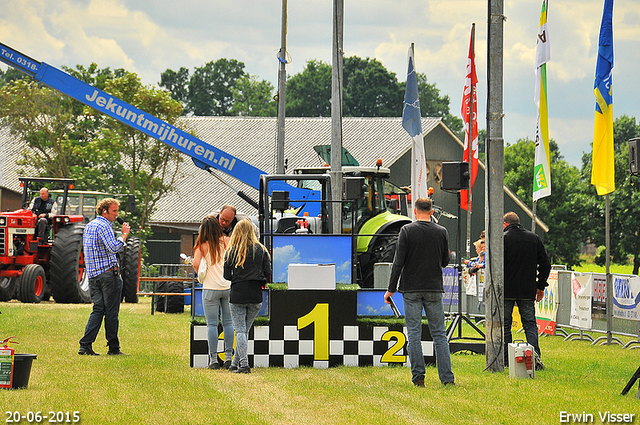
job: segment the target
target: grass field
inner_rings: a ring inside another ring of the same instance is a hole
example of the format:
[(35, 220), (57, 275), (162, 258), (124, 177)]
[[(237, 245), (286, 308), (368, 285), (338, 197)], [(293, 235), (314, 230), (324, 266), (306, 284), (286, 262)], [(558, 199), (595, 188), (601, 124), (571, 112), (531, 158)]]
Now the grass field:
[(3, 423), (12, 417), (8, 412), (42, 412), (46, 424), (51, 412), (78, 412), (82, 424), (448, 424), (559, 424), (562, 412), (593, 415), (594, 423), (601, 423), (599, 412), (635, 414), (633, 423), (640, 423), (640, 400), (636, 399), (637, 383), (626, 397), (619, 394), (640, 364), (639, 350), (624, 350), (619, 346), (592, 346), (583, 341), (566, 342), (559, 336), (541, 338), (540, 343), (546, 368), (532, 380), (508, 378), (508, 369), (501, 373), (484, 372), (485, 356), (460, 353), (452, 356), (457, 385), (453, 387), (439, 385), (436, 368), (427, 368), (426, 389), (411, 386), (409, 369), (402, 367), (341, 367), (324, 370), (310, 369), (254, 368), (248, 376), (189, 367), (189, 314), (170, 315), (159, 313), (151, 316), (148, 298), (137, 304), (122, 304), (120, 330), (122, 349), (130, 356), (107, 357), (102, 330), (94, 347), (102, 356), (77, 356), (78, 344), (92, 305), (68, 305), (45, 302), (40, 304), (0, 303), (0, 338), (16, 335), (20, 344), (14, 346), (17, 352), (38, 354), (34, 362), (28, 388), (21, 390), (0, 390), (0, 404)]

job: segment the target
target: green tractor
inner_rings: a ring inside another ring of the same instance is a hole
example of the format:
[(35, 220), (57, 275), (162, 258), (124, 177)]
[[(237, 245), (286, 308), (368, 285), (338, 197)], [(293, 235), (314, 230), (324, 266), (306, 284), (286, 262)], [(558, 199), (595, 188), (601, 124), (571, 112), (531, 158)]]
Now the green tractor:
[[(344, 183), (345, 200), (342, 204), (342, 225), (340, 231), (333, 233), (357, 234), (356, 251), (357, 262), (356, 271), (356, 280), (364, 289), (373, 287), (374, 264), (393, 261), (399, 231), (402, 226), (412, 222), (406, 214), (408, 193), (388, 181), (390, 170), (383, 167), (343, 166), (342, 170)], [(298, 187), (321, 192), (321, 200), (330, 200), (331, 182), (328, 173), (331, 169), (327, 166), (322, 167), (308, 167), (296, 169), (292, 175), (276, 175), (262, 176), (261, 187), (261, 206), (259, 214), (262, 219), (270, 216), (270, 220), (260, 220), (270, 225), (261, 229), (263, 233), (294, 233), (299, 231), (297, 223), (301, 218), (310, 233), (329, 233), (329, 211), (331, 207), (323, 205), (320, 217), (298, 216), (298, 211), (283, 212), (279, 215), (272, 212), (278, 208), (272, 205), (288, 195), (272, 194), (271, 211), (267, 211), (268, 197), (264, 196), (269, 190), (269, 183), (274, 181), (295, 180)]]

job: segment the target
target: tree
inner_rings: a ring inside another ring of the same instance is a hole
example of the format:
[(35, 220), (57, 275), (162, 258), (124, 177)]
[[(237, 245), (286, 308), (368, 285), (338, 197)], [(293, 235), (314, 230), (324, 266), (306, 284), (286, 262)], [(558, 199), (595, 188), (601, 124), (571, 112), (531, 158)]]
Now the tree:
[[(630, 255), (634, 256), (633, 274), (638, 274), (640, 267), (640, 231), (638, 223), (640, 222), (640, 194), (637, 190), (640, 186), (640, 177), (629, 175), (628, 139), (640, 136), (640, 126), (636, 125), (636, 118), (623, 115), (614, 120), (614, 138), (615, 190), (610, 195), (610, 255), (615, 263), (625, 263)], [(603, 196), (597, 196), (594, 186), (590, 185), (589, 200), (590, 222), (592, 223), (590, 235), (593, 241), (600, 245), (605, 245), (605, 201)], [(591, 153), (584, 153), (583, 158), (583, 179), (589, 183), (592, 168)]]
[(260, 117), (272, 117), (277, 115), (277, 102), (273, 99), (274, 87), (266, 80), (259, 81), (256, 76), (246, 75), (238, 79), (237, 87), (232, 90), (233, 104), (231, 111), (232, 115)]
[(0, 68), (0, 88), (2, 88), (5, 84), (10, 83), (13, 81), (18, 80), (26, 79), (30, 81), (31, 77), (24, 73), (12, 67), (8, 67), (7, 71), (2, 71)]
[(95, 172), (99, 174), (107, 168), (103, 160), (114, 154), (114, 151), (102, 156), (103, 148), (101, 141), (93, 139), (95, 132), (92, 119), (81, 114), (83, 108), (78, 108), (75, 101), (55, 91), (26, 80), (16, 80), (4, 86), (0, 91), (0, 115), (3, 125), (8, 127), (11, 135), (24, 141), (28, 148), (23, 153), (18, 165), (29, 165), (39, 171), (42, 176), (67, 178), (74, 177), (82, 186), (84, 176)]
[(185, 67), (180, 68), (178, 72), (168, 69), (161, 74), (160, 86), (170, 91), (172, 99), (182, 102), (184, 115), (192, 114), (198, 116), (228, 116), (233, 115), (232, 110), (234, 104), (233, 91), (237, 89), (238, 81), (245, 76), (244, 70), (245, 64), (236, 60), (222, 58), (215, 61), (211, 61), (200, 67), (195, 68), (193, 75), (189, 76), (189, 72)]
[(395, 74), (389, 71), (376, 59), (362, 59), (356, 56), (345, 58), (343, 72), (344, 76), (343, 91), (343, 116), (356, 117), (393, 117), (402, 115), (404, 88), (399, 84)]
[[(570, 267), (580, 264), (579, 253), (581, 243), (587, 240), (583, 219), (587, 212), (587, 205), (588, 189), (585, 183), (581, 178), (580, 171), (563, 160), (555, 141), (551, 139), (550, 144), (552, 187), (551, 196), (538, 200), (536, 215), (549, 226), (549, 231), (545, 237), (545, 245), (553, 262), (566, 265)], [(535, 156), (535, 143), (528, 139), (519, 139), (515, 145), (506, 145), (504, 156), (504, 182), (506, 186), (513, 190), (520, 199), (527, 203), (532, 202), (533, 182), (533, 172)]]
[[(53, 90), (25, 80), (17, 80), (0, 89), (0, 116), (3, 125), (8, 126), (11, 134), (22, 139), (29, 146), (23, 153), (22, 164), (33, 165), (41, 176), (75, 178), (78, 187), (115, 193), (135, 193), (139, 207), (131, 222), (144, 227), (161, 196), (171, 190), (177, 176), (178, 164), (182, 158), (178, 151), (127, 126), (96, 112), (95, 110)], [(121, 70), (100, 69), (94, 63), (88, 68), (79, 66), (69, 72), (119, 98), (174, 125), (182, 110), (180, 103), (171, 99), (167, 92), (142, 85), (137, 75)]]
[[(343, 116), (362, 117), (401, 117), (406, 82), (398, 83), (395, 73), (389, 72), (377, 59), (364, 59), (355, 56), (344, 59), (343, 81)], [(332, 70), (331, 65), (318, 60), (310, 60), (302, 72), (290, 77), (287, 82), (286, 116), (318, 117), (331, 115), (331, 92)], [(425, 117), (441, 117), (446, 125), (459, 137), (463, 137), (461, 119), (450, 114), (449, 109), (450, 100), (448, 96), (440, 96), (440, 92), (434, 84), (428, 84), (426, 74), (418, 74), (418, 88), (420, 95), (421, 115)]]
[(187, 68), (181, 67), (177, 72), (170, 69), (168, 69), (161, 74), (161, 79), (159, 86), (167, 89), (171, 94), (172, 99), (179, 101), (184, 105), (183, 114), (190, 112), (187, 107), (189, 103), (189, 92), (188, 88), (189, 78), (189, 72)]
[(315, 60), (310, 60), (303, 71), (288, 78), (286, 85), (286, 115), (297, 117), (327, 117), (331, 116), (331, 87), (332, 69), (330, 65), (321, 61)]
[[(133, 193), (140, 202), (139, 225), (144, 228), (155, 209), (157, 202), (167, 193), (173, 190), (179, 174), (179, 166), (183, 158), (178, 150), (114, 119), (109, 117), (106, 126), (103, 130), (103, 137), (106, 142), (118, 149), (122, 159), (113, 167), (124, 179), (126, 183), (125, 190), (129, 193)], [(143, 86), (137, 74), (126, 72), (124, 76), (107, 81), (104, 91), (174, 126), (182, 111), (181, 103), (172, 99), (166, 91)]]

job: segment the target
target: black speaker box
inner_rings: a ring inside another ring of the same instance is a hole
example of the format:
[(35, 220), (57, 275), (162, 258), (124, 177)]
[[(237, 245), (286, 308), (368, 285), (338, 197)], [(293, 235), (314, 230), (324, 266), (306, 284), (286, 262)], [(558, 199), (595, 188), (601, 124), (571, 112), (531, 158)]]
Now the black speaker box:
[(343, 177), (343, 199), (348, 200), (359, 200), (365, 198), (365, 190), (366, 186), (364, 177)]
[(271, 195), (272, 199), (271, 205), (273, 210), (279, 211), (283, 211), (289, 208), (289, 191), (276, 191), (274, 190)]
[(631, 175), (640, 175), (640, 153), (638, 149), (640, 144), (640, 138), (633, 138), (628, 141), (629, 147), (629, 167)]
[(442, 162), (442, 172), (441, 189), (446, 190), (461, 190), (469, 188), (469, 164), (466, 162)]

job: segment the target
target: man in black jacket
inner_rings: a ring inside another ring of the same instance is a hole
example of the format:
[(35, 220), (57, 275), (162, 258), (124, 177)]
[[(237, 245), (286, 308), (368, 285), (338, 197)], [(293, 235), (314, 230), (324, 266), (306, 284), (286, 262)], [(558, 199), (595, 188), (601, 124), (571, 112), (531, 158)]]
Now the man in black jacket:
[(230, 236), (235, 226), (238, 222), (236, 215), (236, 208), (231, 205), (226, 204), (222, 207), (217, 217), (222, 229), (225, 236)]
[(34, 198), (31, 210), (38, 218), (36, 226), (36, 237), (41, 239), (43, 243), (47, 243), (48, 239), (46, 230), (47, 225), (51, 224), (51, 217), (57, 213), (57, 206), (53, 198), (51, 197), (47, 188), (43, 187), (39, 191), (40, 197)]
[(397, 290), (403, 294), (404, 310), (408, 341), (407, 349), (411, 365), (412, 381), (415, 386), (424, 387), (425, 363), (422, 348), (422, 316), (423, 308), (426, 313), (429, 329), (434, 343), (438, 373), (442, 384), (454, 384), (454, 375), (451, 369), (450, 350), (446, 334), (443, 300), (444, 287), (442, 269), (447, 266), (449, 259), (448, 236), (447, 229), (430, 220), (433, 212), (431, 198), (420, 198), (415, 201), (414, 214), (416, 221), (401, 228), (399, 235), (387, 292), (384, 296), (385, 302), (390, 303), (389, 299)]
[[(508, 360), (507, 345), (513, 341), (511, 331), (513, 306), (517, 305), (519, 310), (527, 341), (533, 347), (539, 358), (541, 353), (538, 342), (538, 331), (535, 314), (535, 302), (540, 301), (544, 296), (544, 288), (548, 286), (547, 279), (552, 268), (545, 248), (539, 236), (532, 232), (525, 229), (520, 223), (518, 215), (514, 212), (508, 212), (503, 216), (504, 240), (504, 309), (505, 359)], [(538, 359), (537, 368), (543, 368), (542, 364)]]

